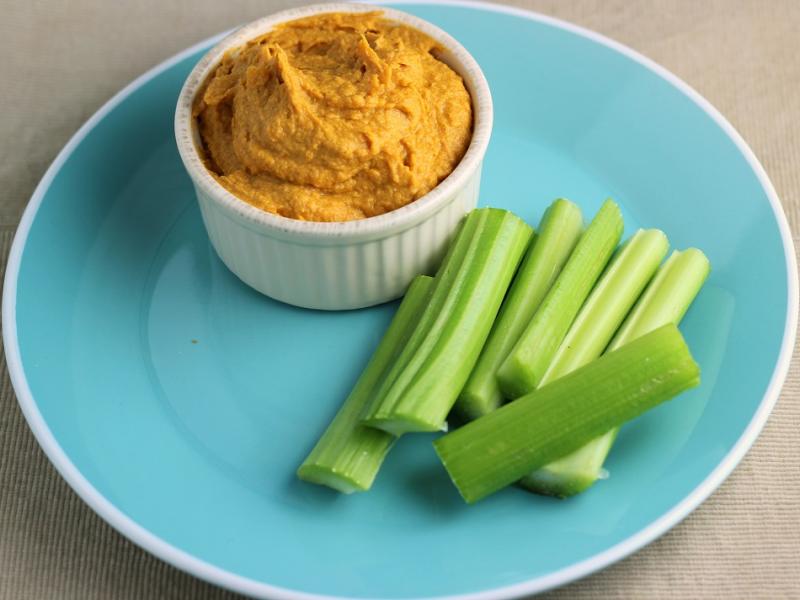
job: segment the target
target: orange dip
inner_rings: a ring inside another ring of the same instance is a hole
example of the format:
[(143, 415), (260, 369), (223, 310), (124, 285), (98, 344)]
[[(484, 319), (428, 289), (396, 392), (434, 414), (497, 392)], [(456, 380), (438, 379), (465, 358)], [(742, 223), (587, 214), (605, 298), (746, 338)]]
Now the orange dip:
[(194, 107), (208, 167), (222, 186), (243, 200), (263, 210), (296, 219), (312, 221), (345, 221), (379, 215), (403, 206), (423, 196), (450, 174), (464, 155), (472, 134), (472, 106), (462, 78), (436, 56), (441, 48), (432, 38), (413, 28), (387, 20), (378, 13), (329, 13), (288, 22), (228, 53), (210, 76)]

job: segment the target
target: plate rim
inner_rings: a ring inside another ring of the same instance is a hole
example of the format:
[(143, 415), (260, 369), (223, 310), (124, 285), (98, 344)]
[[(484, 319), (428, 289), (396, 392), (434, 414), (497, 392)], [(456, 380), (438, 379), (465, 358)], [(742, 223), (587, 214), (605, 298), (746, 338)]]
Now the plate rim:
[[(656, 74), (690, 99), (718, 125), (739, 150), (755, 174), (769, 201), (781, 236), (787, 272), (787, 309), (780, 353), (765, 393), (751, 419), (731, 449), (698, 486), (665, 513), (632, 535), (597, 554), (551, 573), (509, 585), (456, 595), (436, 596), (439, 600), (497, 600), (542, 592), (577, 580), (621, 560), (659, 537), (681, 521), (715, 491), (739, 463), (758, 437), (778, 399), (790, 365), (795, 341), (798, 316), (798, 271), (793, 239), (783, 207), (766, 172), (744, 139), (715, 107), (688, 84), (661, 65), (630, 48), (599, 33), (554, 17), (516, 7), (492, 4), (481, 0), (373, 0), (372, 4), (439, 5), (460, 7), (511, 15), (561, 29), (615, 51)], [(75, 132), (50, 165), (35, 189), (22, 215), (8, 256), (2, 302), (3, 341), (10, 379), (22, 412), (38, 443), (61, 476), (87, 505), (118, 532), (145, 550), (179, 569), (208, 582), (248, 595), (285, 600), (329, 600), (343, 597), (310, 593), (273, 585), (235, 574), (198, 558), (160, 538), (126, 515), (101, 494), (74, 465), (53, 435), (37, 405), (27, 381), (21, 358), (16, 323), (17, 284), (21, 260), (32, 224), (51, 183), (68, 158), (95, 126), (135, 91), (176, 64), (225, 36), (230, 30), (202, 40), (154, 66), (124, 87), (105, 103)]]

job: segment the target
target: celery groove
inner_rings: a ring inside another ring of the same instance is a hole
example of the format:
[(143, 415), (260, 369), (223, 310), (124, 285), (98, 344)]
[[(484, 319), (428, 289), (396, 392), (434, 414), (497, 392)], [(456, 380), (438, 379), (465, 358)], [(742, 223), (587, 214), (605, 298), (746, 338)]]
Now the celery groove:
[(538, 386), (554, 355), (586, 298), (592, 289), (618, 244), (623, 230), (623, 222), (618, 206), (608, 199), (602, 206), (579, 241), (567, 262), (530, 322), (498, 370), (497, 379), (503, 395), (512, 400), (533, 390)]
[(469, 214), (438, 271), (429, 303), (405, 347), (376, 393), (373, 402), (366, 410), (363, 423), (399, 435), (408, 431), (433, 431), (440, 430), (479, 355), (509, 284), (530, 240), (532, 228), (506, 210), (486, 208), (474, 210)]
[(588, 441), (633, 418), (699, 383), (699, 369), (676, 326), (668, 324), (483, 417), (435, 441), (435, 449), (463, 498), (470, 504), (518, 480), (526, 474), (576, 450)]
[(407, 341), (415, 324), (429, 297), (433, 281), (429, 276), (419, 276), (414, 279), (379, 345), (350, 394), (316, 445), (297, 471), (298, 477), (308, 482), (325, 485), (344, 493), (369, 490), (384, 459), (396, 438), (389, 433), (360, 425), (360, 419), (364, 408), (378, 384)]
[[(701, 288), (709, 272), (709, 263), (704, 254), (697, 249), (689, 249), (682, 252), (674, 251), (658, 272), (610, 344), (608, 350), (612, 351), (667, 323), (678, 324)], [(526, 488), (534, 492), (562, 497), (570, 496), (582, 492), (594, 483), (600, 475), (603, 464), (619, 431), (614, 428), (576, 451), (553, 462), (524, 477), (520, 483)]]
[(458, 399), (455, 408), (464, 416), (471, 419), (487, 414), (500, 406), (502, 397), (496, 378), (497, 369), (508, 354), (529, 322), (577, 243), (582, 227), (582, 217), (580, 209), (574, 204), (564, 199), (558, 199), (552, 203), (543, 216), (536, 234), (516, 275), (476, 365)]

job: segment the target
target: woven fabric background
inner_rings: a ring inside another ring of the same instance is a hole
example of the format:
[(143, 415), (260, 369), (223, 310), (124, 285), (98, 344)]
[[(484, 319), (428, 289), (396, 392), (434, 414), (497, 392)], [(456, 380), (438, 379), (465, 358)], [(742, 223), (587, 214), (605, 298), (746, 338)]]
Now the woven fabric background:
[[(220, 31), (291, 4), (283, 0), (139, 0), (119, 3), (92, 0), (0, 1), (0, 256), (4, 264), (18, 219), (39, 178), (68, 138), (105, 100), (140, 73), (187, 46)], [(514, 0), (513, 4), (581, 24), (628, 45), (667, 67), (709, 99), (739, 130), (765, 166), (781, 198), (796, 240), (800, 229), (800, 0)], [(709, 500), (678, 526), (640, 552), (602, 572), (547, 595), (552, 598), (799, 598), (800, 586), (800, 367), (795, 359), (776, 408), (759, 440), (735, 472)], [(219, 600), (239, 597), (176, 570), (128, 542), (86, 507), (59, 477), (36, 444), (18, 408), (3, 359), (0, 376), (0, 599), (131, 599), (156, 598)]]

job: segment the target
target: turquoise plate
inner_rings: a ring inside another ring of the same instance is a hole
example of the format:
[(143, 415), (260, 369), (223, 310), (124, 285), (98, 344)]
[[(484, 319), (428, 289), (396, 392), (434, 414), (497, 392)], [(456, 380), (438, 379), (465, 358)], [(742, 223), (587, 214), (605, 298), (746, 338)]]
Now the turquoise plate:
[(581, 577), (636, 550), (682, 519), (721, 483), (754, 441), (775, 401), (788, 367), (797, 313), (797, 274), (787, 223), (765, 173), (738, 134), (706, 101), (666, 71), (630, 50), (590, 32), (530, 13), (473, 4), (397, 4), (446, 29), (463, 43), (485, 69), (495, 100), (496, 126), (484, 169), (482, 201), (514, 210), (534, 223), (554, 196), (568, 196), (592, 214), (609, 194), (621, 203), (629, 232), (640, 226), (663, 228), (675, 247), (700, 246), (710, 257), (714, 272), (681, 326), (705, 374), (702, 386), (625, 427), (607, 464), (611, 477), (569, 502), (539, 497), (511, 488), (469, 508), (462, 502), (433, 453), (430, 436), (407, 436), (395, 447), (371, 493), (346, 497), (296, 480), (293, 472), (344, 398), (389, 320), (395, 305), (344, 313), (313, 312), (279, 304), (248, 289), (226, 270), (209, 246), (189, 180), (178, 158), (172, 131), (173, 106), (185, 76), (214, 39), (195, 46), (152, 70), (119, 93), (74, 136), (42, 180), (22, 220), (8, 265), (3, 302), (4, 340), (13, 383), (32, 430), (59, 471), (88, 504), (123, 534), (163, 559), (202, 578), (253, 595), (294, 599), (313, 595), (400, 598), (445, 596), (500, 598), (536, 592)]

